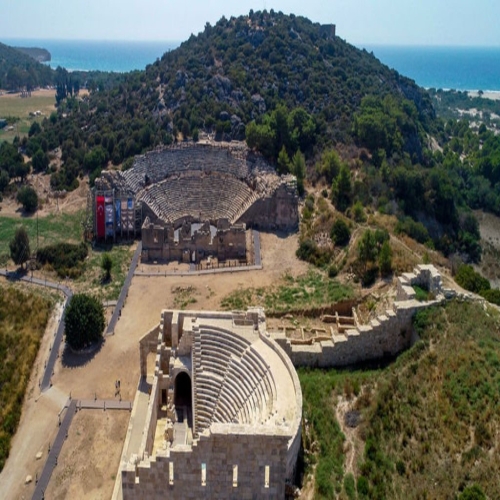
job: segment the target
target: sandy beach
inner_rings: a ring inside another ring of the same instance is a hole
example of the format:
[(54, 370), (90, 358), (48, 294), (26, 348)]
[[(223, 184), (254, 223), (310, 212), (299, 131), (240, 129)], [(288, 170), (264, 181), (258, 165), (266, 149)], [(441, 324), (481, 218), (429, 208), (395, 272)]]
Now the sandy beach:
[[(481, 97), (493, 100), (500, 100), (500, 91), (483, 91), (482, 95)], [(479, 91), (468, 91), (469, 96), (474, 97), (478, 97), (479, 95)]]

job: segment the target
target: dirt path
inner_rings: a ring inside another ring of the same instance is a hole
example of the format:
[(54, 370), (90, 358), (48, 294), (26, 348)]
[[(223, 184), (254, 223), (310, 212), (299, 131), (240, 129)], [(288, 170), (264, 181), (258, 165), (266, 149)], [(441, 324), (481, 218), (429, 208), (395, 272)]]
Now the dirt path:
[(345, 437), (344, 449), (345, 455), (345, 459), (344, 470), (346, 475), (350, 473), (356, 476), (357, 470), (357, 460), (362, 449), (362, 444), (357, 434), (357, 429), (347, 426), (345, 418), (347, 413), (350, 411), (354, 403), (353, 401), (349, 401), (340, 396), (335, 411), (336, 418)]

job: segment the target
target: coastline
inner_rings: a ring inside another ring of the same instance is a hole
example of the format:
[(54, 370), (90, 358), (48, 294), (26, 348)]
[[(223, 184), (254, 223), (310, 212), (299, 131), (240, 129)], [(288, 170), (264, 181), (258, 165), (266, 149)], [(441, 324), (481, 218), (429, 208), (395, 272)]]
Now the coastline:
[(482, 95), (479, 95), (479, 91), (474, 91), (470, 90), (472, 91), (467, 91), (469, 96), (472, 97), (480, 97), (493, 100), (500, 100), (500, 91), (483, 91)]
[[(467, 92), (468, 95), (473, 98), (477, 97), (481, 97), (485, 99), (495, 100), (500, 100), (500, 90), (465, 90), (449, 88), (444, 88), (440, 90), (442, 90), (445, 92), (453, 91), (456, 92)], [(422, 87), (428, 91), (433, 87)], [(478, 92), (482, 92), (481, 96)]]

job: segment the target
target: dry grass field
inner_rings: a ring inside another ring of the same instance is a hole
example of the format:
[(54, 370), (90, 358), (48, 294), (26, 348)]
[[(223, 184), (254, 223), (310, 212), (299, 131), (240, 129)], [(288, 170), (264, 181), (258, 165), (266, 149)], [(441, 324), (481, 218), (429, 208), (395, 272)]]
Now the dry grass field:
[[(13, 138), (17, 135), (21, 137), (27, 135), (32, 121), (42, 121), (44, 117), (48, 117), (55, 109), (55, 90), (39, 90), (32, 93), (31, 97), (21, 98), (19, 94), (6, 94), (0, 95), (0, 118), (16, 117), (20, 120), (13, 125), (13, 130), (8, 130), (9, 126), (0, 131), (0, 141), (7, 141), (12, 142)], [(36, 117), (30, 117), (29, 112), (40, 111), (40, 115)]]

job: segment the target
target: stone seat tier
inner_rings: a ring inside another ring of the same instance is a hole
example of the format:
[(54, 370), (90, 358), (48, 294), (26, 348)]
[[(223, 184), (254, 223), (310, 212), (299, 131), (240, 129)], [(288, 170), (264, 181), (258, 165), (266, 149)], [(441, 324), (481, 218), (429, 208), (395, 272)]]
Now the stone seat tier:
[(157, 183), (169, 176), (195, 171), (209, 173), (220, 173), (230, 175), (239, 179), (246, 179), (254, 168), (270, 171), (270, 167), (263, 162), (253, 163), (233, 156), (227, 148), (221, 148), (199, 145), (194, 145), (189, 147), (179, 147), (150, 152), (135, 159), (133, 167), (125, 172), (124, 176), (128, 185), (135, 192), (145, 187), (146, 174), (151, 185)]
[(252, 424), (265, 421), (272, 412), (275, 390), (274, 383), (268, 365), (258, 352), (254, 350), (248, 340), (233, 333), (217, 327), (200, 325), (199, 330), (195, 335), (193, 350), (195, 377), (197, 429), (199, 433), (213, 422), (227, 423), (236, 422), (243, 424)]
[(211, 175), (205, 176), (195, 172), (178, 177), (169, 178), (150, 187), (139, 194), (138, 199), (144, 203), (161, 219), (172, 223), (185, 217), (190, 216), (198, 220), (217, 220), (225, 217), (233, 224), (241, 215), (242, 211), (246, 210), (259, 198), (259, 194), (252, 190), (246, 183), (228, 175)]

